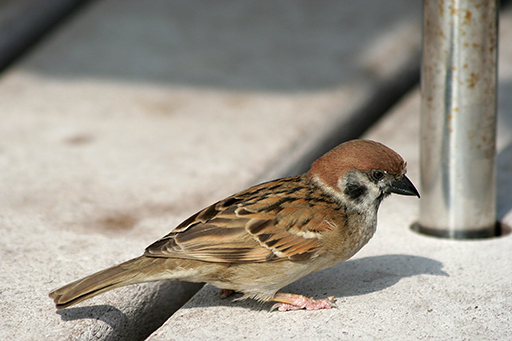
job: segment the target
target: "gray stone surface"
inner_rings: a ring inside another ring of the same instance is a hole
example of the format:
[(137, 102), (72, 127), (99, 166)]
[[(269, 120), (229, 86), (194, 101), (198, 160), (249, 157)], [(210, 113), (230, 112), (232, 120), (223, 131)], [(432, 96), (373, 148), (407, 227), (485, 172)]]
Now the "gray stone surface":
[[(197, 286), (175, 283), (153, 283), (119, 289), (58, 313), (47, 295), (50, 290), (95, 271), (141, 254), (146, 245), (170, 231), (176, 224), (204, 206), (248, 186), (295, 161), (335, 125), (346, 121), (410, 65), (419, 50), (420, 3), (394, 0), (376, 8), (374, 1), (334, 2), (184, 1), (134, 1), (108, 0), (94, 2), (0, 77), (0, 258), (0, 339), (11, 340), (138, 340), (146, 338), (197, 290)], [(208, 316), (214, 308), (235, 314), (252, 303), (233, 304), (234, 310), (223, 308), (229, 301), (205, 305), (196, 317)], [(214, 319), (205, 325), (218, 327), (216, 337), (226, 336), (226, 330)], [(174, 319), (177, 328), (184, 328), (182, 313), (193, 311), (186, 307)], [(254, 311), (267, 319), (274, 317), (258, 306)], [(188, 329), (194, 336), (209, 332), (207, 327), (197, 332)], [(308, 294), (299, 281), (294, 288)], [(328, 291), (340, 295), (331, 282)], [(429, 271), (440, 270), (434, 261)], [(417, 271), (415, 266), (400, 275)], [(200, 320), (187, 322), (191, 327)]]

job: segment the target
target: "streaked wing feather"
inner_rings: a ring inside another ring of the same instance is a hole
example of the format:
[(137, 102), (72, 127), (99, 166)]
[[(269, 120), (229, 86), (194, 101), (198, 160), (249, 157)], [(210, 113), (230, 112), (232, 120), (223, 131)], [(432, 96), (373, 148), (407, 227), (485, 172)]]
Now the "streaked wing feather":
[(254, 262), (275, 261), (287, 259), (302, 260), (313, 257), (320, 247), (322, 243), (317, 234), (330, 227), (323, 216), (305, 199), (306, 195), (311, 196), (311, 188), (303, 185), (304, 179), (299, 176), (255, 186), (204, 209), (183, 222), (173, 231), (146, 249), (146, 256), (187, 258), (213, 262)]

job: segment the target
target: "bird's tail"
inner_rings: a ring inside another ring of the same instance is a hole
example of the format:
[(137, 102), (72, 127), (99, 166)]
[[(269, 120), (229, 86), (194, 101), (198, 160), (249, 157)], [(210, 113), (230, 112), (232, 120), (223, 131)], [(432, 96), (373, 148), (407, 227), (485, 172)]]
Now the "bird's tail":
[(48, 294), (55, 302), (57, 309), (63, 309), (93, 297), (97, 295), (116, 288), (132, 284), (153, 281), (163, 279), (156, 269), (161, 269), (163, 264), (167, 260), (164, 258), (153, 258), (141, 256), (104, 270), (103, 270), (81, 279), (66, 285)]

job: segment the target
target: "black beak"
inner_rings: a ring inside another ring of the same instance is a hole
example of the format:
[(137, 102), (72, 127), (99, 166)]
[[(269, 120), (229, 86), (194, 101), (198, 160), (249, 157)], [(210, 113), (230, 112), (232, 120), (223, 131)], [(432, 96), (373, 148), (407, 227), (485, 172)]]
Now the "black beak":
[(404, 175), (402, 179), (394, 181), (391, 185), (391, 192), (394, 193), (402, 195), (415, 196), (420, 197), (419, 193), (411, 181)]

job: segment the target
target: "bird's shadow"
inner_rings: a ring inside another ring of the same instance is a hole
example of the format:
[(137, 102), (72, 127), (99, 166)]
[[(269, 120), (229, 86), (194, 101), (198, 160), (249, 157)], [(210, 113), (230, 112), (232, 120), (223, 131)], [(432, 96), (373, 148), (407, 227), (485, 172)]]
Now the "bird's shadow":
[(91, 306), (87, 306), (68, 308), (61, 310), (57, 311), (63, 321), (70, 321), (84, 319), (89, 319), (100, 320), (113, 327), (118, 325), (127, 323), (129, 319), (122, 311), (110, 305), (95, 305)]
[[(350, 260), (333, 267), (309, 275), (281, 289), (280, 291), (303, 295), (308, 297), (323, 298), (330, 296), (334, 296), (338, 298), (369, 294), (391, 287), (403, 278), (419, 275), (450, 276), (442, 270), (443, 264), (439, 261), (424, 257), (411, 255), (393, 254), (388, 255), (368, 257)], [(203, 290), (193, 297), (183, 309), (213, 306), (236, 306), (254, 310), (268, 309), (273, 303), (263, 303), (252, 300), (237, 301), (241, 294), (235, 294), (232, 299), (221, 299), (217, 294), (219, 290), (212, 286), (206, 286)]]

